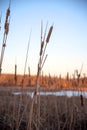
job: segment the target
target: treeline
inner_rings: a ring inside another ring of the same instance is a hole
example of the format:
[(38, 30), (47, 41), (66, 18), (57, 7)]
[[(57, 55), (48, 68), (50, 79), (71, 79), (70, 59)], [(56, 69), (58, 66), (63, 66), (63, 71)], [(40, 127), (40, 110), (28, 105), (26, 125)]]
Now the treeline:
[[(79, 78), (70, 78), (66, 76), (66, 78), (62, 78), (60, 75), (59, 77), (55, 76), (47, 75), (49, 76), (45, 75), (47, 76), (40, 76), (38, 80), (38, 85), (41, 85), (39, 86), (53, 89), (64, 89), (62, 88), (69, 89), (73, 89), (82, 88), (86, 88), (87, 84), (87, 79), (86, 77), (78, 79)], [(23, 76), (24, 75), (17, 75), (16, 78), (14, 74), (1, 74), (0, 77), (0, 86), (21, 86), (28, 87), (32, 87), (36, 85), (36, 75), (32, 75), (32, 76), (27, 75)]]

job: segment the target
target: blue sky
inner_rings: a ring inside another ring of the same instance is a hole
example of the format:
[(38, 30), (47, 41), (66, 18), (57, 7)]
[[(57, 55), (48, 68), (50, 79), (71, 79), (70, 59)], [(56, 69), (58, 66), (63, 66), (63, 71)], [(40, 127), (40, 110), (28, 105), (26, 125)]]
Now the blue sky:
[[(7, 45), (5, 50), (3, 62), (2, 67), (2, 73), (14, 73), (14, 68), (15, 62), (18, 66), (18, 71), (19, 75), (24, 73), (24, 68), (26, 55), (27, 47), (29, 39), (30, 31), (31, 33), (30, 45), (28, 59), (26, 70), (26, 73), (28, 73), (28, 66), (30, 66), (31, 70), (31, 74), (36, 74), (37, 70), (37, 66), (39, 57), (40, 42), (41, 26), (41, 21), (43, 21), (43, 35), (45, 30), (45, 28), (48, 21), (48, 25), (47, 32), (48, 33), (50, 27), (53, 23), (53, 31), (48, 45), (46, 50), (46, 54), (48, 54), (48, 56), (45, 64), (43, 70), (44, 74), (59, 75), (65, 76), (67, 72), (69, 72), (71, 76), (75, 69), (77, 69), (80, 71), (81, 66), (83, 63), (83, 67), (82, 74), (86, 73), (87, 76), (87, 2), (84, 0), (23, 0), (11, 0), (11, 17), (10, 21), (9, 32), (7, 40)], [(4, 30), (4, 25), (6, 13), (9, 4), (9, 0), (0, 0), (0, 12), (2, 12), (1, 26), (0, 37), (0, 48), (1, 48)]]

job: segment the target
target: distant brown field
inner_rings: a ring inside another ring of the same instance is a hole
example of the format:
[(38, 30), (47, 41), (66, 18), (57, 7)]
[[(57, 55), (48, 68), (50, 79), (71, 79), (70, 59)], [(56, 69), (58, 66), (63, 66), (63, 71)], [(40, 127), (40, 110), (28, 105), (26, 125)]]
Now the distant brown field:
[[(38, 82), (40, 86), (45, 88), (48, 89), (46, 88), (51, 89), (63, 89), (82, 90), (84, 91), (85, 90), (86, 92), (87, 88), (87, 79), (86, 77), (82, 78), (79, 79), (79, 82), (77, 78), (73, 79), (67, 79), (67, 77), (65, 78), (61, 78), (56, 76), (52, 77), (53, 76), (39, 76), (39, 78)], [(0, 77), (0, 86), (4, 86), (8, 87), (11, 86), (11, 87), (15, 86), (19, 87), (17, 86), (24, 87), (34, 87), (36, 84), (36, 75), (28, 76), (30, 75), (25, 75), (25, 77), (22, 76), (24, 75), (17, 75), (17, 80), (15, 83), (15, 78), (14, 74), (1, 74)]]

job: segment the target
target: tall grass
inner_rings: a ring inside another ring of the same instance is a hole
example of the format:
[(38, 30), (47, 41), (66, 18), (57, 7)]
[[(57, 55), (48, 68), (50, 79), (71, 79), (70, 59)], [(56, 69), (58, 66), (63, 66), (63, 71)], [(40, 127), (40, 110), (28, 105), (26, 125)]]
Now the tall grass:
[[(48, 96), (44, 95), (46, 96), (40, 96), (40, 120), (39, 129), (42, 130), (81, 130), (86, 130), (87, 126), (87, 100), (85, 97), (85, 102), (84, 107), (81, 107), (81, 106), (79, 98), (74, 96), (69, 98), (70, 97), (64, 96), (54, 96), (52, 95)], [(11, 130), (30, 130), (30, 124), (29, 126), (30, 120), (30, 116), (32, 100), (34, 100), (28, 95), (22, 94), (22, 100), (20, 105), (20, 102), (19, 95), (12, 95), (10, 91), (0, 91), (0, 129)], [(36, 118), (36, 106), (37, 105), (33, 104), (33, 110), (31, 126), (31, 130), (35, 130), (37, 126), (35, 116)], [(20, 108), (20, 115), (19, 112), (19, 106)], [(18, 121), (18, 117), (19, 115), (19, 119)], [(19, 126), (18, 128), (18, 124), (20, 124)], [(38, 99), (38, 96), (37, 97)]]

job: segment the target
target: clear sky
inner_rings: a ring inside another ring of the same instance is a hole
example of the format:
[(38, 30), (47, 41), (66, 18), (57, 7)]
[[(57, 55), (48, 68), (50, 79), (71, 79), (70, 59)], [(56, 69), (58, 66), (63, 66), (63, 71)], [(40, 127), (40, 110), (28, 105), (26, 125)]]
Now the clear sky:
[[(31, 36), (30, 43), (28, 59), (26, 70), (26, 73), (28, 73), (28, 66), (30, 66), (31, 72), (31, 74), (36, 74), (37, 72), (37, 67), (39, 56), (40, 45), (41, 25), (41, 21), (43, 21), (43, 34), (47, 23), (48, 22), (47, 34), (51, 25), (53, 24), (53, 31), (48, 45), (46, 50), (46, 54), (48, 54), (48, 56), (43, 69), (44, 74), (59, 75), (65, 76), (67, 72), (69, 72), (71, 76), (75, 69), (76, 69), (80, 70), (83, 63), (83, 67), (82, 74), (86, 73), (87, 76), (87, 4), (86, 0), (11, 0), (11, 17), (10, 21), (9, 32), (6, 44), (7, 44), (6, 48), (5, 49), (4, 57), (2, 67), (2, 73), (14, 73), (14, 68), (15, 62), (18, 66), (17, 71), (18, 74), (23, 74), (24, 72), (24, 68), (27, 49), (30, 33), (31, 31)], [(4, 28), (4, 24), (6, 15), (6, 11), (8, 7), (9, 3), (9, 0), (0, 0), (0, 14), (2, 14), (1, 22), (0, 39), (0, 49), (1, 49), (3, 38)]]

